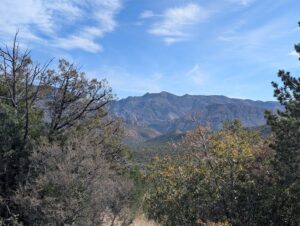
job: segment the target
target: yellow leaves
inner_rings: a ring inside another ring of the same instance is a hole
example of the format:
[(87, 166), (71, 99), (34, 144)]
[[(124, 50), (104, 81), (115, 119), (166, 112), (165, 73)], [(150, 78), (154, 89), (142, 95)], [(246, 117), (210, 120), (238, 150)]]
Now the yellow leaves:
[[(214, 134), (210, 144), (210, 149), (213, 156), (221, 162), (228, 162), (228, 164), (241, 165), (245, 164), (250, 161), (254, 159), (258, 152), (262, 151), (262, 149), (256, 150), (262, 147), (263, 140), (257, 136), (257, 134), (239, 127), (235, 128), (229, 127), (225, 127), (224, 129)], [(243, 170), (243, 167), (239, 166), (237, 167)]]
[[(239, 123), (234, 122), (226, 124), (222, 130), (212, 133), (207, 129), (199, 127), (194, 131), (188, 133), (178, 147), (189, 150), (180, 156), (172, 157), (156, 158), (148, 169), (146, 177), (149, 185), (148, 188), (146, 201), (153, 213), (160, 218), (162, 222), (168, 222), (175, 218), (184, 222), (188, 219), (192, 222), (197, 219), (191, 215), (196, 213), (205, 219), (209, 219), (208, 214), (214, 218), (216, 214), (220, 214), (220, 212), (208, 212), (216, 209), (229, 208), (226, 211), (237, 212), (241, 210), (237, 203), (250, 199), (245, 199), (246, 191), (253, 191), (259, 182), (258, 175), (262, 175), (267, 172), (272, 155), (269, 150), (268, 145), (257, 133), (243, 129)], [(230, 219), (225, 216), (225, 211), (220, 220)], [(214, 225), (230, 225), (225, 220), (224, 224), (211, 224)]]

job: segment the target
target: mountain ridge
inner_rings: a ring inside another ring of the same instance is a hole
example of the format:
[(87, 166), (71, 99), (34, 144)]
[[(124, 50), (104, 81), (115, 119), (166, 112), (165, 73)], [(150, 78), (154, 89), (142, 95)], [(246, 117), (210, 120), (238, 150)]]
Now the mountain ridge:
[(180, 96), (165, 91), (158, 93), (147, 93), (142, 96), (128, 97), (124, 99), (118, 100), (111, 103), (110, 109), (113, 114), (123, 120), (127, 132), (126, 137), (126, 142), (144, 142), (148, 140), (152, 140), (157, 137), (172, 133), (172, 131), (180, 131), (183, 133), (194, 128), (197, 124), (206, 125), (210, 125), (213, 130), (217, 130), (221, 128), (223, 122), (228, 120), (239, 119), (245, 127), (252, 127), (261, 126), (265, 124), (264, 114), (265, 110), (274, 111), (281, 108), (279, 102), (232, 98), (221, 95), (191, 95), (187, 94)]

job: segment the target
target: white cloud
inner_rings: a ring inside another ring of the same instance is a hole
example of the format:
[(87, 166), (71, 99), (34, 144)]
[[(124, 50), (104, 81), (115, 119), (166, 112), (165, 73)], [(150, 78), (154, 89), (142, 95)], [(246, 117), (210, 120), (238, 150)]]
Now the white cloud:
[(203, 85), (203, 84), (207, 79), (208, 76), (207, 75), (201, 68), (197, 63), (196, 65), (194, 65), (192, 69), (190, 69), (186, 74), (186, 78), (187, 76), (188, 80), (197, 85)]
[(190, 36), (190, 29), (195, 25), (204, 20), (209, 16), (209, 12), (203, 8), (196, 4), (191, 3), (182, 7), (170, 8), (165, 11), (162, 16), (161, 20), (153, 24), (151, 28), (147, 31), (151, 34), (157, 36), (162, 37), (166, 44), (171, 44), (188, 39)]
[[(269, 21), (265, 21), (254, 27), (252, 26), (252, 21), (247, 22), (242, 26), (236, 26), (233, 24), (227, 27), (221, 29), (225, 29), (219, 37), (221, 47), (216, 52), (212, 58), (219, 61), (222, 59), (223, 65), (222, 67), (229, 68), (228, 64), (232, 68), (239, 68), (238, 70), (242, 71), (243, 77), (247, 74), (249, 74), (249, 79), (254, 80), (255, 75), (260, 74), (264, 74), (265, 77), (272, 75), (278, 68), (288, 68), (293, 67), (294, 61), (291, 61), (289, 57), (285, 58), (282, 56), (293, 55), (295, 54), (291, 52), (291, 44), (289, 44), (287, 40), (296, 35), (296, 33), (293, 29), (293, 25), (288, 18), (282, 17)], [(241, 76), (231, 74), (227, 77), (235, 77), (238, 81)], [(268, 73), (265, 72), (269, 69)]]
[[(83, 1), (75, 0), (57, 0), (53, 1), (41, 0), (2, 0), (0, 10), (0, 31), (2, 34), (2, 41), (10, 37), (19, 29), (20, 35), (23, 39), (56, 46), (67, 49), (77, 48), (92, 52), (102, 51), (101, 45), (97, 43), (97, 39), (102, 38), (106, 33), (114, 31), (118, 24), (115, 18), (116, 14), (121, 10), (121, 0), (100, 0), (96, 1), (90, 0)], [(87, 19), (90, 25), (85, 27)]]
[(259, 47), (264, 46), (269, 42), (276, 39), (280, 38), (286, 35), (286, 30), (283, 28), (287, 25), (282, 21), (272, 21), (272, 23), (267, 23), (255, 28), (246, 30), (242, 27), (244, 24), (241, 24), (242, 26), (238, 26), (234, 26), (223, 32), (217, 38), (222, 41), (230, 42), (233, 44), (229, 47), (234, 47), (252, 49)]
[(60, 38), (56, 40), (56, 42), (55, 46), (65, 49), (74, 49), (79, 48), (77, 49), (82, 49), (89, 52), (97, 52), (102, 50), (102, 46), (94, 41), (88, 38), (86, 38), (78, 36), (71, 36), (67, 38)]
[(144, 19), (153, 17), (156, 15), (153, 13), (154, 12), (150, 10), (146, 10), (144, 11), (140, 14), (140, 18)]
[(291, 51), (288, 55), (290, 56), (299, 57), (299, 53), (298, 53), (294, 50), (295, 51)]
[(253, 0), (240, 0), (240, 4), (241, 4), (245, 6), (247, 6), (253, 2), (255, 1)]
[(165, 36), (164, 41), (167, 45), (172, 45), (172, 44), (180, 41), (183, 40), (178, 37), (166, 37)]
[(231, 2), (239, 4), (243, 6), (248, 6), (254, 2), (256, 0), (228, 0)]

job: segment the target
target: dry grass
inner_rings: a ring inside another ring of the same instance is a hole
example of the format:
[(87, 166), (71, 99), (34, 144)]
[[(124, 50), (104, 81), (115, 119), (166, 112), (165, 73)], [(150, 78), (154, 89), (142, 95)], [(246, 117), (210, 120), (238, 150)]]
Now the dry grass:
[(132, 225), (130, 226), (160, 226), (159, 224), (151, 220), (147, 220), (144, 216), (145, 215), (138, 215), (135, 219)]
[[(143, 214), (140, 214), (136, 216), (133, 222), (130, 226), (163, 226), (159, 224), (152, 220), (148, 220)], [(205, 223), (200, 221), (198, 222), (199, 226), (230, 226), (230, 224), (228, 222), (218, 223), (211, 222)], [(122, 225), (121, 222), (115, 221), (113, 225), (114, 226), (120, 226)], [(111, 226), (111, 222), (110, 222), (106, 224), (104, 225), (106, 226)]]
[[(161, 225), (152, 220), (148, 220), (143, 214), (138, 214), (140, 215), (137, 215), (133, 221), (133, 223), (129, 225), (131, 226), (161, 226)], [(114, 221), (113, 226), (121, 226), (122, 224), (123, 223), (115, 219), (115, 223)], [(106, 223), (104, 223), (104, 226), (112, 226), (111, 219), (107, 219)]]

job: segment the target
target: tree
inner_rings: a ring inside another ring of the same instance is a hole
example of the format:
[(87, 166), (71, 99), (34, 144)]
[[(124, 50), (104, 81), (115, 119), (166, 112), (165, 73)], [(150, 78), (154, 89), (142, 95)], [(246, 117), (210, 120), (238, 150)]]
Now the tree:
[(78, 70), (74, 65), (63, 59), (59, 60), (58, 71), (52, 70), (47, 71), (46, 87), (44, 87), (43, 100), (42, 105), (44, 110), (45, 128), (45, 133), (50, 142), (63, 142), (68, 139), (68, 136), (76, 131), (84, 136), (86, 134), (91, 134), (91, 130), (95, 133), (96, 137), (94, 137), (95, 146), (100, 145), (105, 145), (106, 158), (115, 161), (122, 161), (122, 156), (124, 153), (124, 149), (121, 143), (122, 130), (121, 129), (120, 121), (110, 115), (107, 108), (109, 103), (113, 98), (112, 91), (108, 85), (106, 80), (87, 79), (85, 73)]
[(14, 38), (13, 44), (11, 49), (7, 46), (4, 48), (0, 48), (0, 113), (0, 193), (1, 200), (0, 207), (0, 216), (5, 219), (9, 219), (15, 207), (12, 198), (14, 192), (20, 183), (24, 183), (28, 171), (31, 140), (37, 139), (41, 130), (41, 121), (42, 115), (40, 110), (36, 108), (36, 105), (42, 85), (46, 76), (45, 72), (50, 62), (44, 65), (36, 64), (32, 62), (29, 51), (21, 52), (17, 40), (17, 33)]
[(268, 190), (272, 182), (272, 168), (270, 163), (273, 158), (273, 154), (269, 147), (267, 142), (256, 132), (248, 129), (243, 128), (239, 121), (224, 123), (222, 130), (217, 132), (212, 135), (209, 147), (209, 155), (207, 159), (209, 172), (208, 177), (211, 182), (210, 188), (212, 193), (217, 196), (211, 208), (214, 217), (221, 220), (224, 216), (232, 225), (268, 225), (269, 221), (268, 217), (269, 211), (266, 207), (266, 201), (269, 196)]
[[(284, 85), (282, 86), (275, 82), (271, 82), (274, 88), (274, 95), (285, 109), (274, 114), (268, 111), (266, 114), (267, 122), (271, 127), (276, 141), (271, 146), (275, 151), (275, 159), (273, 163), (276, 173), (276, 189), (274, 193), (272, 216), (275, 225), (300, 225), (300, 128), (300, 78), (292, 77), (290, 73), (283, 70), (279, 70), (278, 75)], [(300, 44), (296, 44), (295, 47), (296, 52), (300, 54)]]
[(107, 82), (104, 80), (99, 81), (95, 79), (88, 80), (83, 72), (78, 71), (76, 67), (63, 59), (59, 61), (58, 72), (54, 70), (48, 70), (47, 75), (48, 83), (48, 91), (45, 98), (46, 102), (46, 106), (49, 116), (47, 128), (50, 138), (52, 139), (56, 136), (61, 134), (72, 127), (84, 122), (89, 117), (94, 117), (96, 113), (102, 118), (106, 116), (107, 114), (105, 107), (112, 99), (111, 88), (107, 86)]
[(197, 225), (212, 222), (228, 222), (233, 225), (268, 225), (269, 221), (268, 217), (269, 209), (265, 208), (268, 197), (268, 187), (271, 183), (272, 179), (272, 169), (270, 163), (272, 159), (272, 153), (269, 148), (267, 143), (260, 137), (258, 133), (244, 129), (238, 121), (230, 122), (224, 124), (223, 129), (214, 133), (205, 128), (199, 127), (187, 134), (179, 146), (182, 149), (186, 149), (184, 153), (174, 158), (166, 158), (156, 160), (147, 171), (146, 178), (148, 189), (146, 195), (146, 206), (149, 216), (167, 225)]
[(105, 146), (101, 146), (94, 142), (95, 135), (92, 131), (88, 134), (73, 133), (63, 145), (56, 143), (48, 144), (47, 142), (37, 147), (31, 156), (31, 173), (38, 176), (32, 176), (25, 186), (20, 187), (15, 198), (17, 203), (24, 209), (24, 214), (23, 218), (26, 225), (102, 225), (106, 222), (118, 220), (123, 221), (123, 225), (128, 225), (131, 221), (130, 201), (131, 188), (132, 186), (129, 180), (119, 175), (110, 168), (110, 163), (105, 158)]
[(68, 225), (72, 224), (83, 225), (98, 225), (109, 219), (113, 222), (117, 219), (127, 225), (131, 219), (131, 183), (127, 176), (125, 155), (126, 151), (120, 141), (122, 134), (119, 121), (110, 116), (106, 107), (113, 97), (111, 89), (104, 80), (89, 79), (72, 64), (63, 59), (59, 61), (58, 71), (47, 69), (49, 63), (42, 66), (32, 63), (29, 50), (22, 53), (17, 42), (16, 34), (11, 51), (8, 47), (0, 50), (0, 57), (2, 61), (0, 65), (0, 225)]
[(153, 219), (164, 225), (170, 226), (173, 225), (197, 225), (197, 211), (198, 203), (193, 198), (196, 187), (200, 183), (194, 184), (190, 182), (197, 178), (200, 182), (204, 178), (203, 173), (193, 162), (189, 162), (187, 158), (164, 157), (162, 158), (155, 158), (151, 163), (147, 169), (147, 172), (145, 176), (146, 189), (145, 200), (144, 199), (145, 208), (149, 218)]

